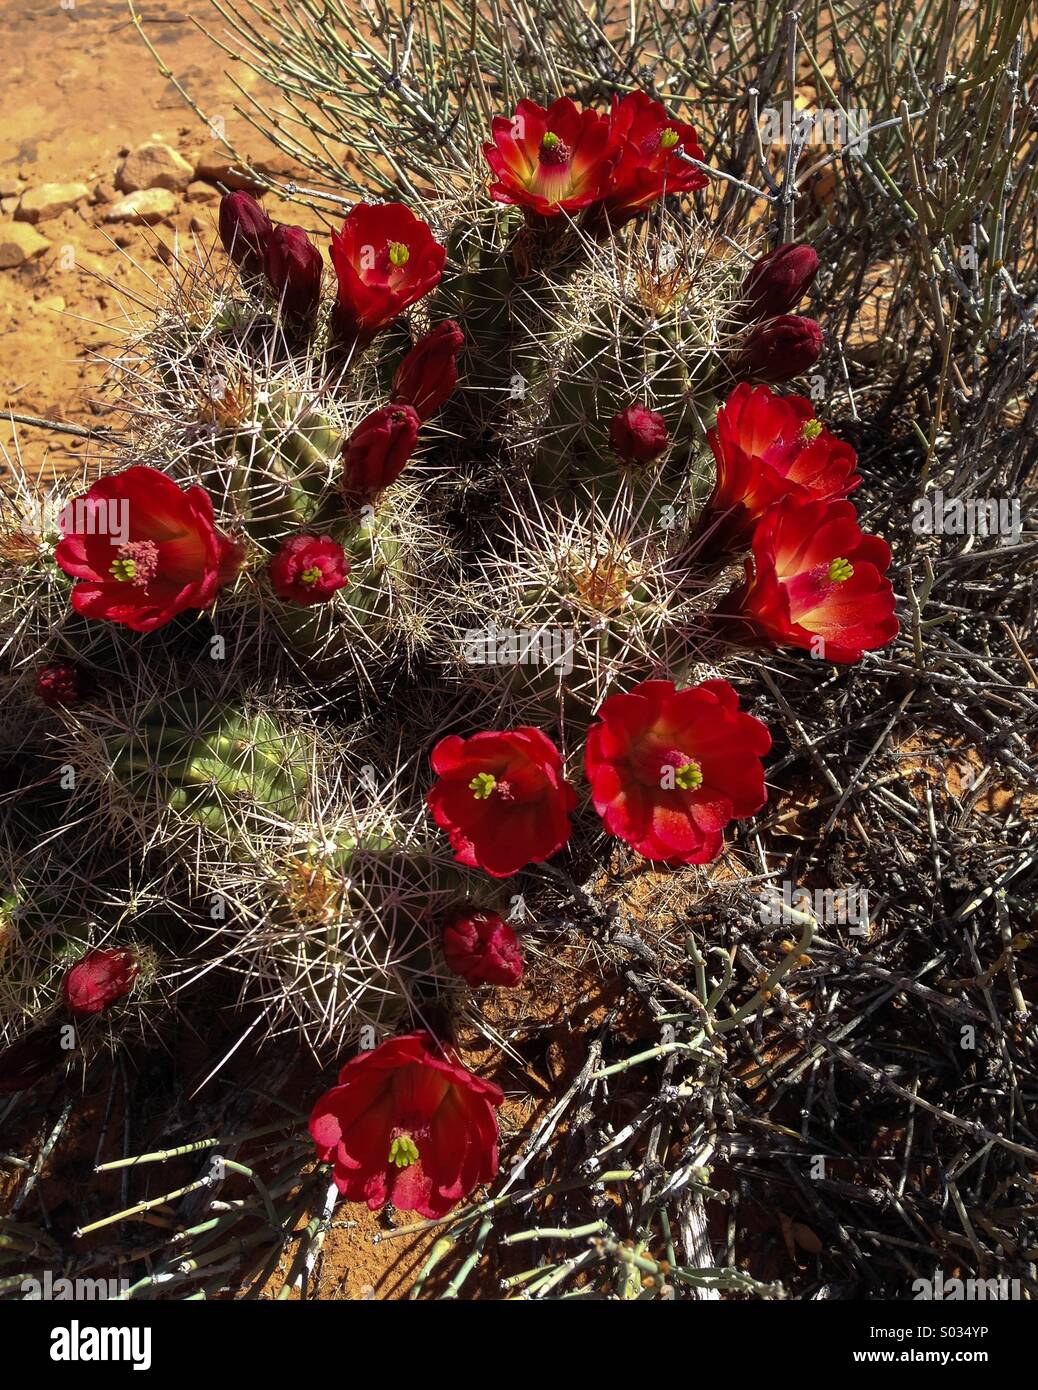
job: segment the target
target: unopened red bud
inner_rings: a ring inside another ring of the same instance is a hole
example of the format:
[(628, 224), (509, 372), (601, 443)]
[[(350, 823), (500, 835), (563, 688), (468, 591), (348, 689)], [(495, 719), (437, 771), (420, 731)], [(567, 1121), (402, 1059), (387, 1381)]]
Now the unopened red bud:
[(251, 274), (261, 274), (264, 269), (267, 246), (273, 231), (271, 220), (253, 196), (245, 192), (239, 191), (224, 195), (221, 201), (219, 215), (219, 230), (222, 243), (230, 259), (243, 270)]

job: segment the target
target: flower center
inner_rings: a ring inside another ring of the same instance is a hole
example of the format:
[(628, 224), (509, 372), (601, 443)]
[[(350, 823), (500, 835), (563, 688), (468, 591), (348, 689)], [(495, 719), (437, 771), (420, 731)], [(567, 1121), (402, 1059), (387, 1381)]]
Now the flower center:
[(554, 132), (549, 131), (542, 137), (539, 154), (542, 164), (554, 166), (561, 166), (567, 164), (571, 157), (571, 151), (564, 141)]
[(118, 550), (118, 555), (109, 568), (109, 572), (118, 582), (146, 586), (154, 576), (158, 568), (159, 550), (157, 543), (148, 539), (121, 545)]
[(854, 572), (852, 564), (845, 557), (836, 557), (831, 562), (828, 568), (828, 579), (835, 583), (842, 583), (850, 579)]
[(804, 422), (801, 429), (801, 436), (806, 441), (810, 441), (818, 437), (821, 433), (823, 429), (822, 422), (816, 418), (811, 418)]
[(407, 1168), (416, 1162), (419, 1157), (419, 1149), (410, 1134), (403, 1134), (393, 1138), (389, 1151), (388, 1162), (399, 1169)]
[(468, 785), (476, 800), (483, 800), (488, 799), (495, 789), (497, 782), (492, 774), (485, 772), (481, 772), (472, 779)]
[(303, 570), (300, 576), (301, 581), (308, 586), (317, 583), (321, 576), (321, 569), (315, 565)]
[(690, 760), (677, 767), (675, 774), (675, 782), (678, 788), (685, 790), (693, 790), (702, 785), (704, 779), (701, 767), (695, 760)]
[(393, 242), (389, 244), (388, 253), (388, 257), (391, 265), (397, 268), (403, 267), (409, 261), (410, 253), (409, 247), (405, 244), (400, 242)]
[(679, 142), (679, 136), (678, 132), (668, 127), (661, 133), (659, 143), (661, 149), (666, 150), (673, 148)]

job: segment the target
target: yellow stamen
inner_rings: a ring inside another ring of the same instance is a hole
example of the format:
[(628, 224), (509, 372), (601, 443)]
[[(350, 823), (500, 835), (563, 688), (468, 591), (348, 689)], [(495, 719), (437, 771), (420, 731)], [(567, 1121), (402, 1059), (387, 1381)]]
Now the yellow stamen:
[(470, 781), (469, 787), (476, 799), (481, 800), (489, 798), (496, 786), (496, 780), (491, 773), (481, 772)]
[(677, 769), (675, 773), (675, 783), (681, 790), (693, 790), (702, 785), (704, 779), (702, 771), (698, 763), (694, 761), (690, 761)]
[(389, 1151), (388, 1162), (401, 1169), (409, 1167), (419, 1159), (419, 1151), (413, 1139), (408, 1135), (402, 1135), (393, 1139)]
[(801, 433), (804, 440), (809, 441), (818, 437), (821, 433), (823, 429), (822, 422), (816, 418), (811, 418), (804, 422), (802, 426)]
[(410, 254), (409, 248), (406, 244), (398, 242), (394, 242), (389, 244), (389, 252), (388, 252), (390, 263), (395, 267), (399, 268), (403, 266), (408, 262)]
[(853, 566), (846, 558), (836, 557), (830, 564), (828, 570), (828, 578), (834, 583), (843, 583), (851, 578), (854, 572)]
[(121, 582), (129, 582), (135, 580), (137, 571), (136, 563), (132, 558), (122, 557), (114, 560), (109, 568), (110, 574), (117, 580)]
[(321, 577), (321, 570), (316, 566), (312, 566), (302, 572), (300, 576), (301, 581), (307, 585), (314, 585)]
[(679, 134), (675, 130), (668, 128), (662, 132), (660, 139), (660, 147), (665, 150), (672, 148), (679, 142)]

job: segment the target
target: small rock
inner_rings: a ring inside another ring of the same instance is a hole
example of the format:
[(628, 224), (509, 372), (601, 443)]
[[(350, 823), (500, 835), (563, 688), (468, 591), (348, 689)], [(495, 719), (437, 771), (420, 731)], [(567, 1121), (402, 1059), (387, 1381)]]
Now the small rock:
[(188, 187), (186, 193), (187, 201), (209, 205), (219, 203), (221, 196), (219, 190), (210, 184), (203, 181), (194, 181)]
[(56, 217), (89, 197), (89, 188), (83, 183), (43, 184), (22, 194), (16, 218), (21, 221), (35, 223)]
[(0, 198), (0, 213), (10, 216), (16, 211), (20, 200), (17, 196), (8, 196)]
[(101, 180), (95, 184), (91, 197), (92, 204), (108, 204), (117, 200), (118, 195), (113, 185), (107, 181)]
[(209, 230), (204, 220), (196, 215), (193, 215), (190, 220), (190, 230), (196, 234), (202, 234)]
[(107, 209), (104, 215), (104, 222), (124, 222), (152, 224), (159, 222), (173, 214), (177, 205), (172, 193), (164, 188), (151, 188), (137, 191), (118, 200)]
[(140, 146), (125, 158), (117, 171), (116, 184), (119, 190), (130, 194), (140, 191), (159, 188), (171, 191), (184, 191), (192, 181), (193, 173), (191, 165), (170, 145), (158, 142), (148, 142)]
[(0, 269), (7, 269), (16, 267), (43, 254), (50, 247), (50, 242), (25, 223), (12, 222), (0, 225)]
[(9, 174), (2, 174), (0, 178), (0, 198), (20, 197), (26, 186), (25, 182), (20, 178), (14, 177)]

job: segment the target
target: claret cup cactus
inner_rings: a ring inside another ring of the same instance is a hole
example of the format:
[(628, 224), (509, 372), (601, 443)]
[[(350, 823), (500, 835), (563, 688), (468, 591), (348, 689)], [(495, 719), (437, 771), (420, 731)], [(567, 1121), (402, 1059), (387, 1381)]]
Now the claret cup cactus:
[[(768, 734), (724, 676), (728, 652), (774, 644), (850, 662), (895, 633), (886, 544), (860, 532), (848, 495), (858, 481), (852, 455), (804, 398), (775, 388), (818, 358), (822, 330), (795, 313), (818, 264), (809, 246), (761, 247), (711, 226), (698, 202), (709, 181), (692, 123), (636, 90), (603, 104), (521, 99), (485, 130), (484, 164), (435, 195), (355, 202), (326, 244), (295, 227), (278, 227), (248, 193), (225, 196), (218, 226), (229, 259), (179, 267), (170, 295), (127, 354), (127, 441), (61, 519), (56, 545), (3, 546), (3, 566), (21, 587), (2, 612), (17, 684), (32, 699), (52, 768), (69, 779), (68, 822), (85, 823), (182, 911), (180, 998), (195, 980), (230, 977), (259, 1040), (298, 1031), (324, 1060), (353, 1043), (366, 1024), (379, 1035), (428, 1025), (428, 1010), (520, 976), (523, 917), (508, 916), (573, 839), (591, 868), (611, 836), (649, 864), (705, 864), (763, 803)], [(420, 1162), (421, 1135), (393, 1138), (395, 1166)], [(81, 661), (90, 681), (37, 671), (56, 660)], [(20, 995), (51, 989), (47, 966)], [(333, 1118), (323, 1117), (319, 1145), (334, 1148)], [(68, 613), (42, 633), (58, 602)]]

